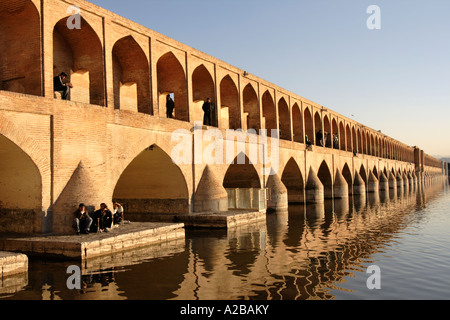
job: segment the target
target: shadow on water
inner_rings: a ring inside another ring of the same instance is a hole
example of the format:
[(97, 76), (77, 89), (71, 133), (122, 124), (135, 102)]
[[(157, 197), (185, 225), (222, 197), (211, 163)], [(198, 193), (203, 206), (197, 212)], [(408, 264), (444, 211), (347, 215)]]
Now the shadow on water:
[(321, 204), (290, 204), (287, 212), (268, 214), (265, 222), (228, 230), (216, 230), (202, 229), (186, 231), (186, 239), (170, 245), (145, 248), (139, 251), (87, 262), (82, 266), (84, 286), (83, 290), (68, 290), (67, 285), (68, 275), (66, 271), (70, 263), (40, 260), (31, 260), (28, 274), (5, 281), (0, 285), (0, 298), (20, 300), (45, 300), (50, 299), (81, 300), (119, 299), (146, 300), (223, 300), (252, 299), (268, 300), (337, 299), (341, 293), (352, 294), (340, 288), (354, 272), (364, 269), (365, 263), (389, 244), (413, 221), (414, 213), (419, 213), (436, 200), (448, 195), (448, 185), (444, 183), (425, 186), (420, 185), (406, 189), (392, 189), (344, 199), (327, 200)]

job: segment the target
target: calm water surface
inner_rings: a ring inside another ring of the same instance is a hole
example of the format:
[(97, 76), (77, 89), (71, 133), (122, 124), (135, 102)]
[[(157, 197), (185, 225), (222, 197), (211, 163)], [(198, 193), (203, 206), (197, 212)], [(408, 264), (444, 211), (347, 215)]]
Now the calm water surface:
[[(339, 201), (329, 201), (323, 206), (292, 205), (287, 213), (268, 215), (266, 223), (250, 226), (237, 230), (222, 231), (204, 230), (188, 230), (185, 240), (90, 261), (82, 266), (85, 290), (68, 290), (66, 285), (69, 262), (31, 260), (27, 277), (8, 278), (0, 289), (0, 298), (16, 300), (95, 300), (99, 299), (168, 300), (172, 299), (195, 300), (225, 300), (248, 299), (264, 300), (345, 299), (450, 299), (450, 249), (450, 193), (447, 184), (436, 183), (397, 194), (391, 193)], [(368, 290), (366, 283), (370, 275), (365, 271), (372, 265), (379, 266), (381, 274), (381, 290)]]

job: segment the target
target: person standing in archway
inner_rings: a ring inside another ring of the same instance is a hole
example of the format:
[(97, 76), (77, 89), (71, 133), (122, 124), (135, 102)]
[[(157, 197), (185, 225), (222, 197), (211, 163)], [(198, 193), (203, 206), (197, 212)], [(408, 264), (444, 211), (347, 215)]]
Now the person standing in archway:
[(170, 95), (171, 94), (167, 95), (166, 104), (166, 110), (167, 118), (173, 118), (173, 111), (175, 107), (174, 102)]
[(206, 125), (210, 126), (211, 124), (211, 107), (210, 98), (207, 98), (205, 103), (203, 104), (202, 108), (204, 112), (204, 117), (203, 124)]

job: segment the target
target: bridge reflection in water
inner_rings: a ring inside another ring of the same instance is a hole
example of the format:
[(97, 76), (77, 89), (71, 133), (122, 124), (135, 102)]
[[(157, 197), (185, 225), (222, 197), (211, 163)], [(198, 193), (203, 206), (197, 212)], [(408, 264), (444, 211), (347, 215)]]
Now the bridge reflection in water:
[[(71, 263), (32, 261), (28, 278), (28, 287), (2, 293), (3, 298), (19, 299), (137, 299), (156, 300), (177, 299), (190, 300), (259, 299), (264, 300), (335, 299), (337, 291), (351, 294), (351, 290), (345, 289), (347, 279), (354, 277), (355, 272), (364, 272), (375, 255), (395, 245), (397, 239), (417, 218), (424, 209), (443, 197), (448, 198), (448, 181), (399, 192), (390, 191), (378, 194), (370, 194), (342, 200), (327, 200), (323, 205), (290, 205), (288, 212), (268, 215), (266, 223), (249, 225), (239, 229), (214, 231), (203, 229), (188, 230), (185, 244), (142, 251), (140, 260), (136, 261), (136, 253), (131, 260), (118, 262), (117, 256), (111, 265), (86, 262), (83, 270), (86, 287), (83, 291), (69, 291), (66, 286), (66, 268)], [(365, 283), (366, 276), (359, 290), (368, 292)]]

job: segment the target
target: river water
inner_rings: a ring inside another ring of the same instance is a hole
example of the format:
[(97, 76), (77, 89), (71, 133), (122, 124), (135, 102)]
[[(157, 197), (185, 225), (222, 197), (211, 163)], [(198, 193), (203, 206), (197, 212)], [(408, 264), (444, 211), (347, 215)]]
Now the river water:
[[(0, 299), (9, 300), (189, 300), (264, 300), (345, 299), (391, 300), (430, 299), (437, 300), (450, 299), (450, 251), (447, 246), (450, 242), (450, 192), (447, 183), (439, 182), (399, 193), (392, 193), (325, 202), (324, 206), (291, 205), (288, 213), (269, 214), (265, 223), (247, 226), (237, 230), (187, 230), (185, 240), (151, 248), (83, 265), (83, 290), (68, 290), (67, 285), (69, 262), (31, 260), (27, 277), (12, 279), (7, 290), (0, 291)], [(367, 273), (370, 266), (377, 266), (376, 273)], [(380, 286), (369, 290), (368, 282)]]

